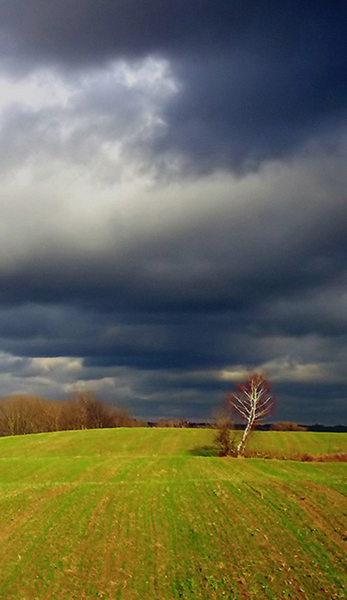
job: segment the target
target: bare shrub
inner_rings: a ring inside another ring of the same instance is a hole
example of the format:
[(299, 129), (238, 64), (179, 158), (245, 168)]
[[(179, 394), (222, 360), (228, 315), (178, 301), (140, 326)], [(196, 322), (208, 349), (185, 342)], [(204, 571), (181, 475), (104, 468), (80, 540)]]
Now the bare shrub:
[(230, 407), (225, 401), (221, 408), (215, 413), (214, 417), (213, 428), (217, 430), (214, 441), (218, 449), (219, 456), (236, 456), (237, 448), (236, 432), (234, 428)]

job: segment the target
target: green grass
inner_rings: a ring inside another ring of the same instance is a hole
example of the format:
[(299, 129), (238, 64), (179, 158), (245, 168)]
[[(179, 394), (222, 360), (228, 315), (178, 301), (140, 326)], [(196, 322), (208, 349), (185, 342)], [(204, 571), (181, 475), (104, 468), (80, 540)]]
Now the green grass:
[[(347, 464), (232, 458), (222, 459), (211, 455), (210, 449), (214, 432), (206, 430), (139, 429), (118, 429), (44, 434), (0, 439), (0, 598), (12, 600), (95, 598), (132, 600), (209, 599), (346, 599), (347, 503)], [(302, 452), (322, 454), (347, 451), (347, 434), (279, 432), (257, 432), (250, 443), (256, 450), (294, 454)]]
[(334, 433), (306, 432), (283, 432), (269, 431), (267, 432), (254, 432), (250, 438), (249, 449), (254, 450), (271, 453), (279, 453), (284, 455), (307, 454), (334, 454), (347, 452), (347, 434)]

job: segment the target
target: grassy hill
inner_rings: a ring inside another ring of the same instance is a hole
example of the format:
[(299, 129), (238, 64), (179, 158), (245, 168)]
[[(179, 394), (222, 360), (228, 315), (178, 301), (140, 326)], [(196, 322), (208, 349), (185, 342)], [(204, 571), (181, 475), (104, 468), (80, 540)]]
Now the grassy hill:
[[(114, 429), (110, 430), (62, 432), (0, 439), (0, 597), (6, 599), (80, 599), (93, 598), (138, 600), (201, 599), (341, 599), (346, 597), (347, 503), (347, 464), (249, 459), (217, 458), (209, 451), (214, 433), (208, 430), (148, 429)], [(324, 454), (347, 452), (347, 434), (287, 432), (257, 432), (251, 442), (254, 449), (267, 452)]]

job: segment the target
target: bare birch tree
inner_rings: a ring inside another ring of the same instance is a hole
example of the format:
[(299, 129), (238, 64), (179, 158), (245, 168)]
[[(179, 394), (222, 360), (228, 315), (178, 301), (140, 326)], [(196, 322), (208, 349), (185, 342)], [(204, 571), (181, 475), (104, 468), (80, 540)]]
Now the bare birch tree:
[(227, 396), (227, 401), (231, 406), (234, 412), (242, 416), (246, 423), (241, 439), (236, 448), (236, 455), (242, 455), (244, 451), (250, 434), (252, 429), (258, 423), (262, 421), (272, 413), (274, 408), (275, 397), (272, 393), (270, 384), (263, 375), (254, 372), (245, 383), (239, 383), (237, 386), (237, 392), (229, 392)]

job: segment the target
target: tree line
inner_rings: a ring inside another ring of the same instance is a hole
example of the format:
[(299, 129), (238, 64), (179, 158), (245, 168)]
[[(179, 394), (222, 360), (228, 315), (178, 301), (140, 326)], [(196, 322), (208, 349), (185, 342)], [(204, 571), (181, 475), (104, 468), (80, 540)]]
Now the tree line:
[(102, 402), (92, 393), (88, 391), (75, 391), (68, 400), (50, 400), (40, 397), (25, 395), (18, 395), (5, 398), (0, 402), (0, 436), (22, 435), (27, 434), (68, 430), (94, 429), (101, 428), (147, 426), (147, 423), (138, 421), (132, 417), (126, 409), (108, 405)]

